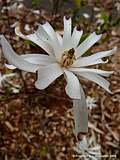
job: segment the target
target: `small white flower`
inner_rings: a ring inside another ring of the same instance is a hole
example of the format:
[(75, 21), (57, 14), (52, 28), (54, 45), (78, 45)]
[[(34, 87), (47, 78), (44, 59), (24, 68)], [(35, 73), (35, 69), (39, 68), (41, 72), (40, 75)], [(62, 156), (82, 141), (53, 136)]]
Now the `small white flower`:
[(120, 11), (120, 2), (116, 2), (115, 5), (115, 6), (117, 9), (117, 11)]
[[(12, 92), (15, 93), (15, 94), (20, 92), (20, 88), (21, 89), (19, 85), (15, 85), (15, 86), (11, 88)], [(16, 87), (16, 88), (15, 89), (15, 87)]]
[(98, 24), (103, 25), (104, 24), (104, 20), (103, 19), (99, 19), (95, 22)]
[(105, 23), (104, 19), (101, 18), (101, 13), (99, 13), (95, 15), (96, 19), (97, 19), (96, 23), (102, 25)]
[(24, 35), (20, 32), (19, 27), (16, 27), (15, 31), (17, 35), (24, 39), (30, 40), (35, 43), (46, 51), (50, 55), (37, 54), (33, 54), (17, 55), (13, 50), (10, 45), (7, 41), (4, 36), (0, 36), (0, 39), (4, 55), (9, 62), (9, 63), (22, 70), (30, 72), (36, 72), (37, 70), (38, 76), (37, 80), (34, 85), (39, 89), (44, 89), (50, 85), (53, 81), (63, 74), (64, 74), (67, 82), (66, 88), (65, 89), (67, 94), (73, 99), (81, 99), (81, 93), (82, 87), (78, 77), (83, 77), (93, 81), (98, 84), (109, 92), (110, 92), (109, 87), (110, 83), (102, 77), (107, 77), (114, 72), (108, 71), (104, 71), (99, 69), (95, 69), (87, 68), (89, 66), (102, 63), (106, 63), (106, 61), (103, 61), (102, 58), (112, 55), (116, 50), (116, 48), (112, 49), (113, 50), (99, 52), (93, 55), (85, 57), (82, 55), (101, 38), (101, 35), (97, 35), (94, 31), (86, 40), (79, 44), (83, 31), (78, 31), (76, 27), (74, 29), (72, 33), (72, 25), (71, 18), (67, 20), (64, 16), (64, 30), (63, 37), (53, 30), (52, 26), (47, 22), (42, 25), (40, 24), (36, 32), (29, 35)]
[(0, 88), (7, 86), (9, 86), (12, 92), (15, 93), (19, 93), (21, 88), (21, 86), (16, 84), (12, 84), (14, 83), (11, 81), (12, 76), (13, 77), (17, 75), (14, 73), (4, 74), (3, 76), (0, 72)]
[(27, 23), (25, 26), (25, 29), (26, 31), (30, 31), (30, 27)]
[(10, 78), (16, 75), (15, 73), (6, 74), (2, 75), (0, 72), (0, 87), (2, 87), (4, 82)]
[(96, 99), (93, 97), (87, 96), (86, 101), (87, 107), (90, 109), (92, 109), (96, 107), (97, 106), (96, 103)]
[(76, 143), (76, 146), (72, 148), (76, 151), (76, 153), (79, 155), (76, 157), (80, 157), (77, 159), (80, 160), (79, 158), (83, 158), (82, 157), (86, 160), (100, 160), (101, 153), (101, 149), (100, 145), (96, 144), (94, 144), (92, 139), (86, 140), (88, 139), (84, 136), (82, 140), (80, 142)]
[(83, 16), (87, 19), (91, 18), (89, 17), (91, 16), (87, 13), (83, 13)]

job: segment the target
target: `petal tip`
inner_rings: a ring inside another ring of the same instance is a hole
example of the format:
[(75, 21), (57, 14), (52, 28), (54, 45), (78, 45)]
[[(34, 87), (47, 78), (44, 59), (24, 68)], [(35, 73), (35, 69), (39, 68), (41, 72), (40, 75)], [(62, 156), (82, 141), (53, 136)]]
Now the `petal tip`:
[(70, 21), (71, 19), (71, 17), (69, 16), (64, 16), (64, 18), (63, 19), (67, 21)]
[(35, 87), (38, 89), (42, 90), (46, 88), (42, 86), (43, 85), (39, 83), (38, 80), (35, 82)]
[(83, 30), (78, 30), (77, 26), (75, 26), (75, 30), (79, 32), (81, 32), (81, 34), (83, 34)]
[(109, 75), (112, 75), (114, 72), (115, 71), (109, 71)]
[(20, 37), (24, 39), (27, 39), (25, 35), (20, 31), (20, 27), (18, 26), (16, 27), (15, 28), (15, 34)]
[(5, 64), (5, 67), (12, 70), (16, 69), (17, 68), (13, 65), (9, 64)]
[(104, 89), (110, 94), (112, 94), (112, 92), (110, 88), (110, 82), (108, 82), (108, 86), (105, 88)]
[(49, 22), (46, 21), (42, 24), (40, 25), (44, 27), (45, 26), (51, 25), (49, 23)]
[(114, 47), (114, 48), (110, 50), (110, 52), (109, 56), (110, 56), (116, 53), (117, 51), (117, 46)]
[(17, 25), (15, 28), (15, 33), (17, 36), (20, 31), (20, 29)]
[(107, 90), (109, 94), (113, 94), (113, 93), (108, 87), (108, 90)]
[(96, 34), (96, 37), (97, 35), (100, 39), (102, 36), (102, 34), (98, 34), (100, 35)]
[(99, 38), (97, 39), (100, 39), (102, 36), (102, 34), (98, 34), (95, 32), (91, 33)]
[(117, 52), (117, 47), (116, 45), (113, 49), (113, 53)]
[(35, 86), (37, 89), (41, 89), (40, 88), (38, 84), (38, 81), (35, 82)]

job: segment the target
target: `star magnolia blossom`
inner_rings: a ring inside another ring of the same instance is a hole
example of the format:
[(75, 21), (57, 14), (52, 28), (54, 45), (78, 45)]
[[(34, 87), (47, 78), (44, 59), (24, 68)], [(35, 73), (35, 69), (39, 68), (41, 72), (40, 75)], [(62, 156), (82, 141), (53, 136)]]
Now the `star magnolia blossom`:
[(93, 97), (87, 96), (86, 101), (87, 107), (90, 109), (96, 108), (97, 106), (96, 102), (97, 102), (95, 98)]
[(11, 78), (16, 75), (15, 73), (11, 73), (2, 75), (0, 72), (0, 87), (4, 86), (1, 84), (6, 81), (8, 81), (9, 78)]
[[(66, 88), (65, 89), (67, 94), (73, 99), (81, 99), (81, 94), (82, 88), (78, 76), (83, 77), (93, 81), (98, 84), (109, 92), (110, 92), (109, 87), (109, 82), (102, 77), (107, 77), (114, 72), (108, 71), (104, 71), (99, 69), (95, 69), (87, 68), (89, 66), (102, 63), (106, 63), (106, 61), (103, 61), (102, 58), (112, 55), (116, 50), (116, 48), (112, 49), (113, 50), (99, 52), (91, 56), (83, 57), (83, 54), (93, 45), (101, 38), (101, 35), (97, 35), (94, 31), (86, 40), (79, 44), (83, 31), (78, 31), (76, 27), (74, 29), (72, 33), (71, 22), (71, 18), (67, 20), (64, 16), (64, 30), (63, 37), (58, 33), (54, 31), (50, 24), (47, 22), (41, 26), (41, 23), (35, 33), (28, 35), (23, 35), (20, 31), (19, 26), (15, 30), (16, 34), (22, 38), (29, 40), (35, 43), (46, 51), (49, 55), (37, 54), (33, 54), (17, 55), (13, 50), (10, 45), (7, 41), (4, 36), (1, 35), (0, 39), (4, 55), (9, 62), (9, 63), (22, 70), (30, 72), (36, 72), (37, 70), (38, 76), (37, 80), (34, 85), (39, 89), (44, 89), (50, 85), (55, 79), (64, 74), (67, 82)], [(12, 65), (11, 68), (15, 68)]]

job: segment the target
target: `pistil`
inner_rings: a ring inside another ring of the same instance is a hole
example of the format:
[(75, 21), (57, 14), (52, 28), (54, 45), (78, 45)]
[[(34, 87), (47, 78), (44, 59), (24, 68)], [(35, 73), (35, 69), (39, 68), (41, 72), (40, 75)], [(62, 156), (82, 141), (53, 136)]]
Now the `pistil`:
[(75, 59), (75, 52), (74, 48), (71, 49), (67, 51), (64, 51), (64, 53), (62, 55), (60, 63), (62, 67), (67, 67), (72, 65)]

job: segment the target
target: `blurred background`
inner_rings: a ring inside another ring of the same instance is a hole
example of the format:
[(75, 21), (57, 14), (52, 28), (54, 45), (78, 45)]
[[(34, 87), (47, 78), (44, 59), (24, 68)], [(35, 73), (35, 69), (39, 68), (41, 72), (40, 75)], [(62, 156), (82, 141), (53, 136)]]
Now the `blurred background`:
[[(4, 34), (7, 39), (18, 54), (33, 53), (38, 53), (47, 54), (42, 49), (29, 41), (24, 40), (15, 35), (14, 28), (19, 24), (21, 31), (25, 34), (29, 34), (36, 30), (39, 23), (45, 23), (46, 20), (53, 26), (55, 30), (62, 34), (63, 30), (63, 16), (72, 17), (73, 27), (77, 25), (78, 29), (84, 31), (81, 41), (82, 42), (91, 32), (96, 31), (97, 34), (103, 34), (102, 39), (84, 55), (90, 55), (96, 52), (110, 49), (116, 46), (118, 47), (117, 53), (109, 58), (109, 63), (100, 65), (95, 67), (108, 70), (113, 70), (114, 74), (108, 79), (111, 84), (111, 89), (113, 93), (111, 95), (95, 84), (89, 81), (82, 82), (86, 93), (87, 104), (89, 112), (89, 131), (86, 135), (87, 143), (92, 146), (99, 145), (99, 152), (103, 155), (114, 155), (111, 159), (118, 160), (120, 159), (120, 0), (42, 0), (0, 0), (0, 34)], [(64, 87), (66, 83), (62, 76), (59, 78), (46, 89), (42, 91), (38, 90), (34, 87), (34, 82), (36, 78), (36, 75), (24, 72), (17, 69), (13, 71), (6, 68), (5, 63), (8, 62), (4, 58), (0, 47), (0, 160), (73, 160), (77, 159), (81, 160), (80, 155), (83, 155), (74, 149), (76, 141), (73, 131), (73, 127), (74, 125), (71, 111), (72, 106), (72, 102), (66, 94), (65, 95)], [(110, 159), (110, 156), (104, 159)]]

